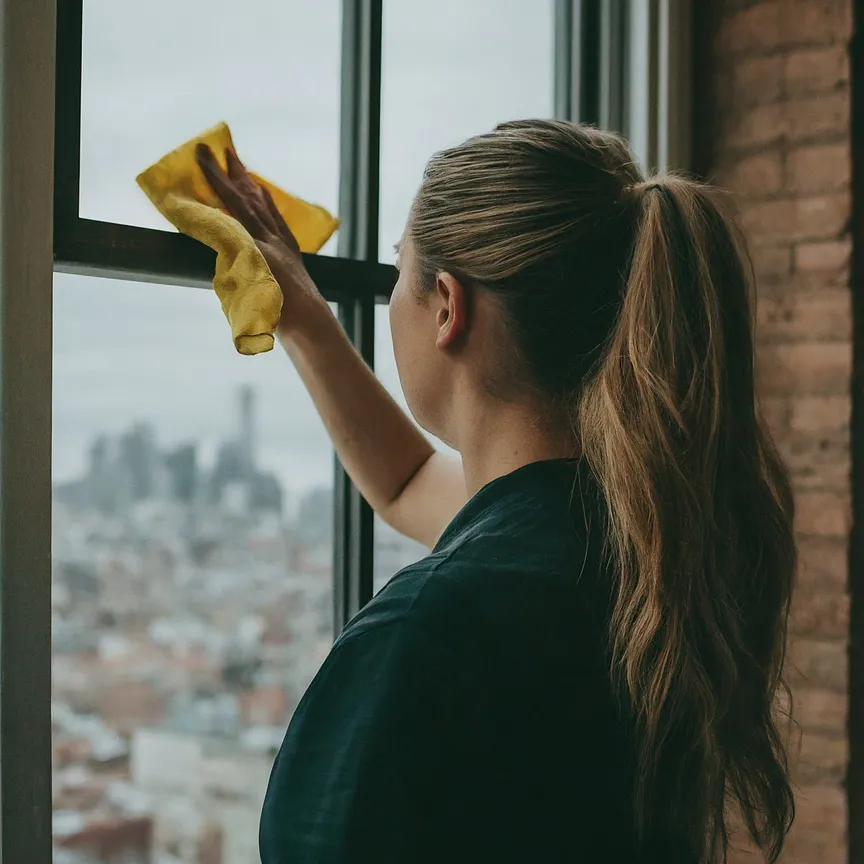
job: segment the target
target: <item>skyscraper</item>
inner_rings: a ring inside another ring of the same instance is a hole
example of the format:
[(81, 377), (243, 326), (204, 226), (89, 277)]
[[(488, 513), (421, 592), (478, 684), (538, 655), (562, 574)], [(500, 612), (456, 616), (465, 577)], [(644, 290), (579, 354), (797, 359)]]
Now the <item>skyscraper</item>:
[(256, 464), (255, 439), (256, 435), (255, 422), (255, 390), (250, 384), (241, 385), (239, 393), (239, 437), (238, 441), (245, 477), (250, 481), (256, 470)]

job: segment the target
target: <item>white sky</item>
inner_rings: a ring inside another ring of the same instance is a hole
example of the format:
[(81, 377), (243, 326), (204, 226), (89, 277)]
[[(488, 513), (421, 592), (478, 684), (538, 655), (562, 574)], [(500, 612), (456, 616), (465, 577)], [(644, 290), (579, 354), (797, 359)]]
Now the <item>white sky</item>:
[[(81, 216), (170, 230), (136, 186), (134, 176), (167, 151), (222, 119), (230, 123), (241, 158), (253, 169), (295, 193), (336, 211), (338, 183), (340, 0), (251, 0), (246, 5), (210, 0), (85, 0), (82, 130)], [(163, 444), (192, 439), (213, 443), (234, 431), (236, 389), (242, 382), (256, 384), (259, 392), (259, 448), (266, 467), (277, 472), (293, 494), (332, 481), (332, 450), (310, 401), (287, 359), (278, 351), (252, 358), (236, 355), (216, 298), (208, 291), (60, 275), (55, 276), (54, 383), (54, 468), (57, 479), (71, 478), (83, 468), (86, 445), (97, 432), (122, 430), (139, 419), (153, 423)], [(385, 0), (381, 159), (381, 259), (389, 262), (426, 160), (435, 151), (510, 118), (552, 114), (552, 0)], [(387, 328), (386, 307), (378, 310), (377, 368), (391, 392), (399, 388)], [(335, 255), (333, 242), (324, 251)]]

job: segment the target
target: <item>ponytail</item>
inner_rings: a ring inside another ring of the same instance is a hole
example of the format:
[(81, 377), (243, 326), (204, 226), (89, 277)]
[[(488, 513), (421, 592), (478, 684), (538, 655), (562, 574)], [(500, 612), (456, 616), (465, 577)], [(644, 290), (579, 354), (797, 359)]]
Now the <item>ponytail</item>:
[(506, 123), (432, 157), (412, 208), (409, 226), (420, 285), (431, 291), (434, 273), (450, 272), (496, 297), (512, 339), (512, 350), (501, 350), (489, 386), (512, 400), (539, 393), (565, 413), (605, 502), (607, 550), (614, 580), (608, 633), (611, 669), (624, 719), (631, 719), (638, 753), (636, 811), (647, 850), (664, 836), (689, 841), (693, 859), (712, 864), (724, 858), (728, 846), (726, 805), (736, 808), (748, 832), (772, 862), (777, 859), (794, 811), (783, 748), (773, 712), (781, 675), (795, 559), (790, 488), (780, 460), (760, 420), (755, 392), (752, 307), (753, 277), (743, 241), (710, 189), (673, 175), (644, 182), (625, 142), (612, 133), (560, 120), (523, 120)]
[(760, 419), (755, 392), (752, 308), (753, 279), (749, 259), (733, 221), (723, 214), (713, 190), (671, 175), (629, 187), (637, 228), (619, 316), (600, 363), (578, 399), (578, 427), (582, 452), (599, 484), (607, 511), (608, 552), (617, 578), (611, 613), (610, 654), (614, 679), (639, 731), (637, 812), (644, 837), (656, 829), (690, 839), (693, 852), (706, 862), (725, 861), (728, 844), (726, 812), (727, 796), (736, 806), (749, 833), (773, 863), (779, 855), (795, 810), (782, 743), (774, 718), (774, 701), (781, 679), (787, 622), (795, 562), (790, 488), (777, 452)]

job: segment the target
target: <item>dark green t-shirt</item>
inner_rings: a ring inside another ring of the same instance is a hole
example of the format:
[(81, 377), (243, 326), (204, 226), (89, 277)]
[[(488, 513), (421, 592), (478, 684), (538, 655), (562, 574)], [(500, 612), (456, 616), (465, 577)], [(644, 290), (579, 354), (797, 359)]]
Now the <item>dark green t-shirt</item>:
[(260, 845), (263, 864), (416, 864), (420, 862), (583, 862), (611, 864), (641, 860), (633, 852), (631, 743), (612, 697), (604, 645), (610, 581), (602, 564), (602, 511), (583, 465), (557, 459), (529, 465), (486, 485), (457, 515), (429, 556), (399, 573), (344, 629), (294, 714), (272, 773), (261, 820)]

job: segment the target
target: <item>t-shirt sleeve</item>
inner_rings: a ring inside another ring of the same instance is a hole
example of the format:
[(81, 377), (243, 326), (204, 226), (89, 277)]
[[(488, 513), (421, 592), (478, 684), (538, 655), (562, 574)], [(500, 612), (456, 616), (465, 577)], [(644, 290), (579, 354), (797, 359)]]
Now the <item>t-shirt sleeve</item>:
[(444, 662), (438, 647), (406, 620), (387, 622), (337, 642), (295, 712), (272, 772), (261, 820), (260, 849), (263, 864), (298, 864), (302, 862), (355, 864), (416, 861), (435, 797), (436, 753), (440, 752), (443, 713), (449, 712)]

